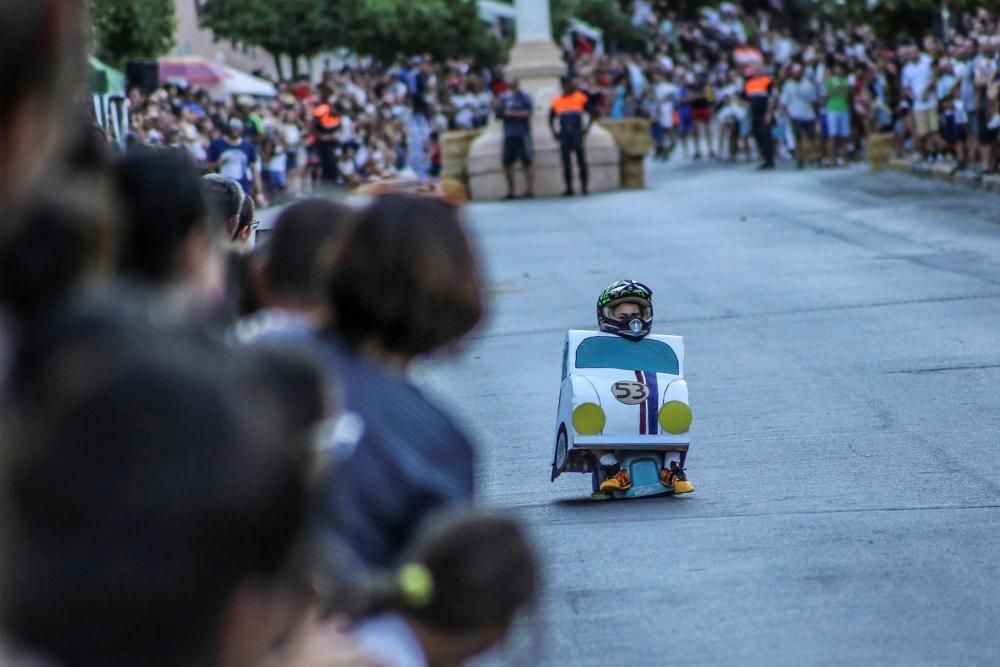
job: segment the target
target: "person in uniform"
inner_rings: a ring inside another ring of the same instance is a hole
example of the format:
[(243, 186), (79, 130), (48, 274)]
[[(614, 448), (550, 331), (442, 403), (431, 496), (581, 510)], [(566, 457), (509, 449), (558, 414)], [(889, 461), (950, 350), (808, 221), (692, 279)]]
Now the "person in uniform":
[(773, 117), (774, 97), (772, 93), (772, 77), (765, 73), (762, 66), (757, 65), (753, 75), (747, 79), (744, 88), (744, 92), (749, 101), (752, 123), (752, 132), (763, 162), (760, 167), (761, 171), (774, 169), (774, 146), (771, 126)]
[(581, 191), (584, 195), (588, 194), (588, 172), (584, 147), (585, 138), (590, 128), (591, 120), (587, 112), (589, 101), (585, 93), (577, 89), (575, 81), (569, 77), (561, 79), (563, 94), (553, 99), (549, 117), (549, 123), (553, 136), (559, 144), (564, 175), (565, 189), (561, 196), (568, 197), (574, 194), (572, 175), (571, 155), (575, 154), (580, 178)]
[(525, 198), (533, 198), (533, 156), (531, 130), (531, 118), (533, 107), (532, 98), (521, 90), (518, 79), (513, 79), (510, 83), (510, 90), (500, 100), (497, 115), (503, 122), (504, 140), (502, 161), (508, 188), (506, 199), (514, 199), (514, 164), (519, 161), (525, 169)]

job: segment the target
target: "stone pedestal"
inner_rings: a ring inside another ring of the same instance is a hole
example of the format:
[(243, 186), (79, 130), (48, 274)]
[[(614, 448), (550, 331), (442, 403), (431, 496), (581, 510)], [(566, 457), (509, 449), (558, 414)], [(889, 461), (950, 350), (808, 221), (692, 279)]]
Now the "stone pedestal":
[[(522, 90), (531, 96), (534, 104), (532, 123), (535, 176), (534, 192), (536, 196), (551, 196), (560, 194), (564, 189), (559, 143), (552, 137), (547, 121), (552, 99), (561, 93), (559, 78), (565, 71), (560, 49), (549, 39), (532, 39), (518, 42), (511, 52), (508, 76), (519, 79)], [(467, 170), (470, 196), (474, 200), (502, 199), (508, 192), (502, 165), (503, 136), (502, 122), (494, 120), (480, 137), (473, 142), (468, 157)], [(586, 138), (586, 154), (589, 170), (589, 191), (594, 192), (613, 190), (620, 188), (619, 151), (614, 139), (606, 130), (594, 123)], [(516, 194), (524, 194), (524, 172), (518, 164), (515, 169)], [(579, 181), (574, 160), (574, 189), (579, 190)]]
[(645, 187), (645, 159), (649, 154), (652, 144), (650, 132), (650, 122), (646, 119), (632, 118), (617, 120), (607, 120), (601, 121), (601, 126), (611, 133), (621, 153), (621, 188), (626, 189), (637, 189)]
[(871, 133), (868, 137), (866, 145), (866, 156), (872, 170), (881, 170), (889, 167), (889, 163), (895, 146), (895, 137), (894, 133), (889, 132), (885, 133)]

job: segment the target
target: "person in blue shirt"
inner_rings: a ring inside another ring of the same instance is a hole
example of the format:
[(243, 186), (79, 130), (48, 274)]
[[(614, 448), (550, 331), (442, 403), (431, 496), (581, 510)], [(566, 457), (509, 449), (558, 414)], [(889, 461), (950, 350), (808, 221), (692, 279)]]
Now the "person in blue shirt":
[(257, 155), (254, 145), (242, 136), (244, 128), (243, 122), (237, 118), (231, 118), (228, 123), (228, 131), (226, 136), (212, 141), (208, 148), (206, 160), (212, 167), (216, 168), (221, 175), (229, 177), (239, 182), (245, 193), (252, 194), (253, 185), (256, 181), (255, 174)]
[(514, 199), (514, 164), (519, 161), (525, 169), (525, 198), (533, 198), (533, 149), (531, 131), (531, 118), (533, 107), (532, 98), (521, 90), (518, 79), (513, 79), (510, 83), (510, 91), (500, 99), (497, 115), (503, 121), (504, 139), (502, 161), (508, 187), (507, 199)]
[(475, 451), (470, 440), (447, 412), (436, 405), (407, 374), (415, 359), (453, 348), (481, 319), (484, 307), (482, 277), (456, 208), (442, 199), (395, 192), (377, 197), (340, 236), (326, 283), (328, 325), (310, 341), (339, 391), (343, 408), (357, 426), (355, 433), (341, 441), (334, 435), (318, 477), (315, 524), (318, 540), (330, 557), (376, 569), (392, 567), (422, 521), (431, 513), (446, 507), (471, 503), (475, 494)]

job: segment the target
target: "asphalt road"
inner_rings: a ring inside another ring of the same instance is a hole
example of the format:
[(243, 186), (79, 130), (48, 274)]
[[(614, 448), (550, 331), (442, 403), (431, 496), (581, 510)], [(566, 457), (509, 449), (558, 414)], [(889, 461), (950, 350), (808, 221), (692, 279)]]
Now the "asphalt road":
[[(546, 589), (534, 626), (535, 648), (523, 637), (497, 661), (504, 665), (1000, 665), (1000, 199), (899, 174), (874, 175), (864, 169), (757, 174), (750, 166), (657, 165), (646, 190), (572, 199), (471, 205), (467, 214), (490, 277), (491, 319), (457, 358), (422, 369), (421, 376), (479, 440), (481, 497), (490, 505), (515, 512), (529, 523), (546, 562)], [(589, 477), (570, 474), (548, 481), (564, 332), (570, 328), (593, 328), (595, 297), (609, 282), (624, 277), (640, 279), (654, 288), (655, 331), (685, 336), (694, 425), (688, 472), (697, 493), (677, 498), (591, 503)]]

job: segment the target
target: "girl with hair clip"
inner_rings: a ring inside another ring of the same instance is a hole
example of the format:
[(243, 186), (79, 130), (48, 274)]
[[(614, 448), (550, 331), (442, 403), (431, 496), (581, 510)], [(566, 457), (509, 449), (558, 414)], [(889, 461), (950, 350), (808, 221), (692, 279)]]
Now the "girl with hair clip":
[(471, 511), (463, 511), (433, 518), (418, 534), (395, 573), (374, 585), (362, 618), (353, 628), (353, 634), (364, 654), (382, 667), (458, 667), (500, 643), (506, 636), (519, 611), (533, 606), (537, 595), (539, 574), (535, 556), (520, 526), (514, 520)]

